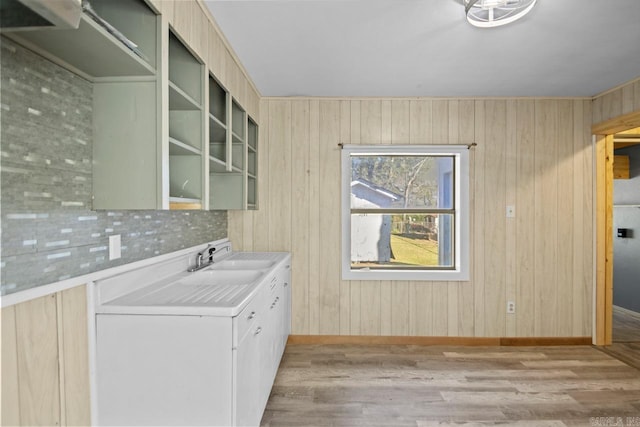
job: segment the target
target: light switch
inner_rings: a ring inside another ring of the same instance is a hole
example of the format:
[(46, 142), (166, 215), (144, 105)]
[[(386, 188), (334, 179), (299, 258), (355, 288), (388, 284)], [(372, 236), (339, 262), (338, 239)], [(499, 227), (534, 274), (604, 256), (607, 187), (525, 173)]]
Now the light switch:
[(112, 235), (110, 236), (109, 237), (109, 259), (112, 260), (119, 259), (121, 256), (121, 235)]
[(509, 218), (515, 218), (515, 206), (513, 205), (508, 205), (506, 208), (506, 217)]

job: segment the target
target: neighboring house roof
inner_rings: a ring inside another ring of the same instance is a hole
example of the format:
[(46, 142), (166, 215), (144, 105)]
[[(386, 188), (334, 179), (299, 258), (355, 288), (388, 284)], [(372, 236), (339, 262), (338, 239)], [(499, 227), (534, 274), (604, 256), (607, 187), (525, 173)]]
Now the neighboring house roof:
[(356, 206), (362, 208), (371, 207), (371, 205), (378, 207), (387, 207), (395, 203), (401, 202), (403, 200), (403, 196), (397, 194), (383, 187), (377, 185), (365, 179), (359, 178), (351, 182), (351, 195), (361, 201), (355, 203)]

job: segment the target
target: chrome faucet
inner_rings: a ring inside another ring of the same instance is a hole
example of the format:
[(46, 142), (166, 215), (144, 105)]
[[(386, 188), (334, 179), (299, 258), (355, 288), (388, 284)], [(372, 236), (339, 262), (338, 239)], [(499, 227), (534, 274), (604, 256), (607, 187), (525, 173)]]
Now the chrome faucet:
[[(186, 271), (191, 272), (197, 271), (212, 264), (213, 264), (213, 254), (217, 248), (210, 246), (212, 245), (207, 245), (207, 247), (202, 251), (197, 253), (196, 258), (196, 264), (192, 267)], [(205, 258), (207, 260), (205, 263)]]

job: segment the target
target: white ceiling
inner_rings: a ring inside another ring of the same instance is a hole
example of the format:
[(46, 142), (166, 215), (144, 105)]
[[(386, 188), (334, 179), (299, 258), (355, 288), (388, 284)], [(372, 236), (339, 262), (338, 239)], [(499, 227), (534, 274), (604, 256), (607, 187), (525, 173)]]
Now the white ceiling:
[(205, 0), (207, 5), (238, 56), (263, 96), (435, 96), (462, 97), (503, 96), (578, 97), (594, 95), (640, 76), (640, 0), (540, 0), (531, 13), (521, 20), (507, 26), (490, 29), (475, 28), (466, 22), (462, 0), (269, 0), (249, 1)]

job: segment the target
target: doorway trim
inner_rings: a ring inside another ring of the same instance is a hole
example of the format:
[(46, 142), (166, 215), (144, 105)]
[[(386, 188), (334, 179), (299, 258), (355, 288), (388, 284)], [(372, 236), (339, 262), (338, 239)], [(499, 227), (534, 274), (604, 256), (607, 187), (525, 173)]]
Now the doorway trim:
[(595, 205), (596, 229), (596, 277), (595, 300), (595, 324), (594, 345), (610, 345), (612, 340), (613, 278), (613, 172), (614, 148), (613, 135), (626, 130), (640, 127), (640, 110), (592, 125), (592, 131), (595, 143), (595, 181), (596, 201)]

